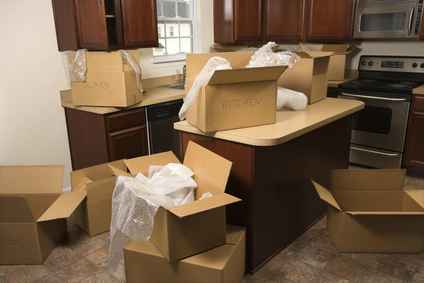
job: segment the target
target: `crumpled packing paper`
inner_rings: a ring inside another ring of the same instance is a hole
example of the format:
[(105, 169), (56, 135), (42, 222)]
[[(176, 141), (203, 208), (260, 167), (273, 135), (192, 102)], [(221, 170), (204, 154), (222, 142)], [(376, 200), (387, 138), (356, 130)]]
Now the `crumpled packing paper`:
[[(124, 176), (118, 176), (112, 198), (112, 212), (110, 234), (109, 265), (112, 270), (115, 270), (118, 265), (123, 259), (124, 255), (123, 250), (126, 243), (126, 238), (128, 237), (144, 244), (147, 244), (153, 231), (154, 217), (160, 205), (166, 209), (189, 202), (194, 201), (194, 189), (197, 188), (197, 183), (191, 178), (194, 174), (189, 168), (181, 164), (171, 163), (166, 166), (150, 166), (148, 178), (142, 174), (138, 174), (135, 178)], [(210, 196), (212, 194), (205, 194), (202, 198)]]

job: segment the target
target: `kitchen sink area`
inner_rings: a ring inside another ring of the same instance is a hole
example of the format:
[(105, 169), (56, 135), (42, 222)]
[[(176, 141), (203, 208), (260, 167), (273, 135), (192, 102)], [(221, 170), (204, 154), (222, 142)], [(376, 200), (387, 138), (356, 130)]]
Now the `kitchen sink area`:
[(159, 86), (159, 88), (174, 89), (181, 90), (185, 90), (185, 85), (182, 81), (181, 83), (168, 84), (168, 85)]

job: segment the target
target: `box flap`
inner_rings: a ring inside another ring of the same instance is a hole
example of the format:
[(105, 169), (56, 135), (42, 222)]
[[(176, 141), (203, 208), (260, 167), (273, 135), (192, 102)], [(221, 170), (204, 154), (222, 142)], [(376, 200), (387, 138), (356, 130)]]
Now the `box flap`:
[(72, 192), (82, 191), (86, 190), (86, 186), (87, 184), (92, 182), (93, 181), (86, 177), (84, 177), (76, 186), (72, 188)]
[(424, 191), (422, 190), (405, 190), (406, 195), (407, 194), (416, 202), (422, 207), (424, 208)]
[(85, 52), (87, 69), (87, 72), (96, 71), (123, 71), (123, 61), (121, 53), (117, 51), (112, 52)]
[(82, 202), (86, 196), (86, 191), (77, 191), (79, 192), (66, 193), (61, 195), (50, 207), (37, 221), (38, 222), (51, 220), (56, 219), (66, 218), (70, 216), (78, 206)]
[(43, 193), (61, 193), (63, 188), (64, 165), (41, 165), (31, 166), (27, 165), (25, 166), (0, 166), (0, 194), (20, 194)]
[(330, 191), (403, 191), (404, 182), (406, 173), (406, 169), (354, 169), (356, 170), (348, 169), (335, 169), (331, 171)]
[(259, 81), (273, 81), (278, 79), (284, 72), (289, 66), (272, 66), (270, 67), (244, 68), (238, 69), (216, 70), (209, 81), (208, 85), (235, 83), (254, 82)]
[(148, 173), (150, 165), (165, 166), (170, 163), (181, 163), (172, 151), (167, 151), (169, 152), (164, 152), (151, 155), (143, 156), (131, 159), (127, 159), (124, 161), (126, 165), (130, 171), (132, 175), (136, 175), (139, 173)]
[(34, 218), (28, 202), (24, 196), (2, 196), (0, 199), (0, 223), (5, 222), (34, 222), (35, 220)]
[[(326, 44), (310, 43), (300, 42), (299, 45), (299, 51), (308, 51), (308, 47), (312, 47), (312, 48), (316, 47), (316, 50), (313, 51), (333, 52), (336, 54), (339, 54), (344, 53), (342, 54), (350, 53), (355, 47), (356, 46), (351, 46), (348, 44)], [(305, 44), (307, 46), (304, 49)]]
[(131, 177), (132, 175), (127, 172), (120, 169), (110, 164), (108, 164), (108, 165), (112, 171), (115, 176), (119, 176), (119, 175)]
[(119, 160), (111, 162), (97, 165), (70, 172), (71, 184), (72, 189), (85, 178), (87, 178), (94, 182), (100, 180), (111, 177), (115, 175), (115, 173), (110, 166), (114, 166), (113, 167), (123, 171), (127, 171), (126, 165), (123, 160)]
[(185, 204), (173, 207), (167, 210), (169, 211), (178, 217), (181, 218), (198, 213), (222, 206), (241, 201), (241, 199), (235, 197), (225, 193), (222, 193), (211, 197), (199, 200)]
[(346, 211), (344, 212), (353, 215), (424, 215), (424, 211)]
[(189, 168), (195, 173), (194, 180), (196, 180), (196, 176), (201, 176), (202, 179), (206, 180), (217, 188), (224, 192), (228, 179), (231, 169), (232, 164), (233, 163), (222, 157), (191, 141), (189, 141), (186, 151), (183, 164)]
[(302, 58), (309, 59), (313, 58), (317, 58), (331, 56), (335, 53), (333, 52), (329, 52), (311, 51), (297, 51), (296, 54), (300, 56)]
[(313, 184), (321, 199), (325, 201), (332, 206), (340, 211), (342, 211), (337, 202), (334, 198), (330, 191), (329, 191), (325, 188), (319, 184), (312, 180), (311, 180)]

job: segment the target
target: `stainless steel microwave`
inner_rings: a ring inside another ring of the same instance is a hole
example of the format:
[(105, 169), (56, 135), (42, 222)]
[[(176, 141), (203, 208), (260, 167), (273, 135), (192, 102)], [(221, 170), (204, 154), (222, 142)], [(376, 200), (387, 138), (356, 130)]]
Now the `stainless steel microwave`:
[(384, 39), (407, 38), (417, 38), (420, 22), (423, 4), (423, 0), (357, 0), (355, 12), (353, 38), (366, 38), (375, 39), (380, 38)]

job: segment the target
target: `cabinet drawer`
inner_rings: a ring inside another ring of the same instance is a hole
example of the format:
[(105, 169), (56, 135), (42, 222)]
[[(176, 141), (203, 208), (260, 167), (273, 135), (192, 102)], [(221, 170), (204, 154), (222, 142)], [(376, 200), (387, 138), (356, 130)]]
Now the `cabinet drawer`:
[(424, 113), (424, 95), (416, 95), (414, 96), (414, 100), (413, 109), (411, 109), (415, 112), (419, 112)]
[(106, 116), (106, 123), (108, 132), (110, 132), (127, 128), (145, 124), (146, 123), (145, 108), (144, 107), (131, 110), (127, 110), (114, 113)]

